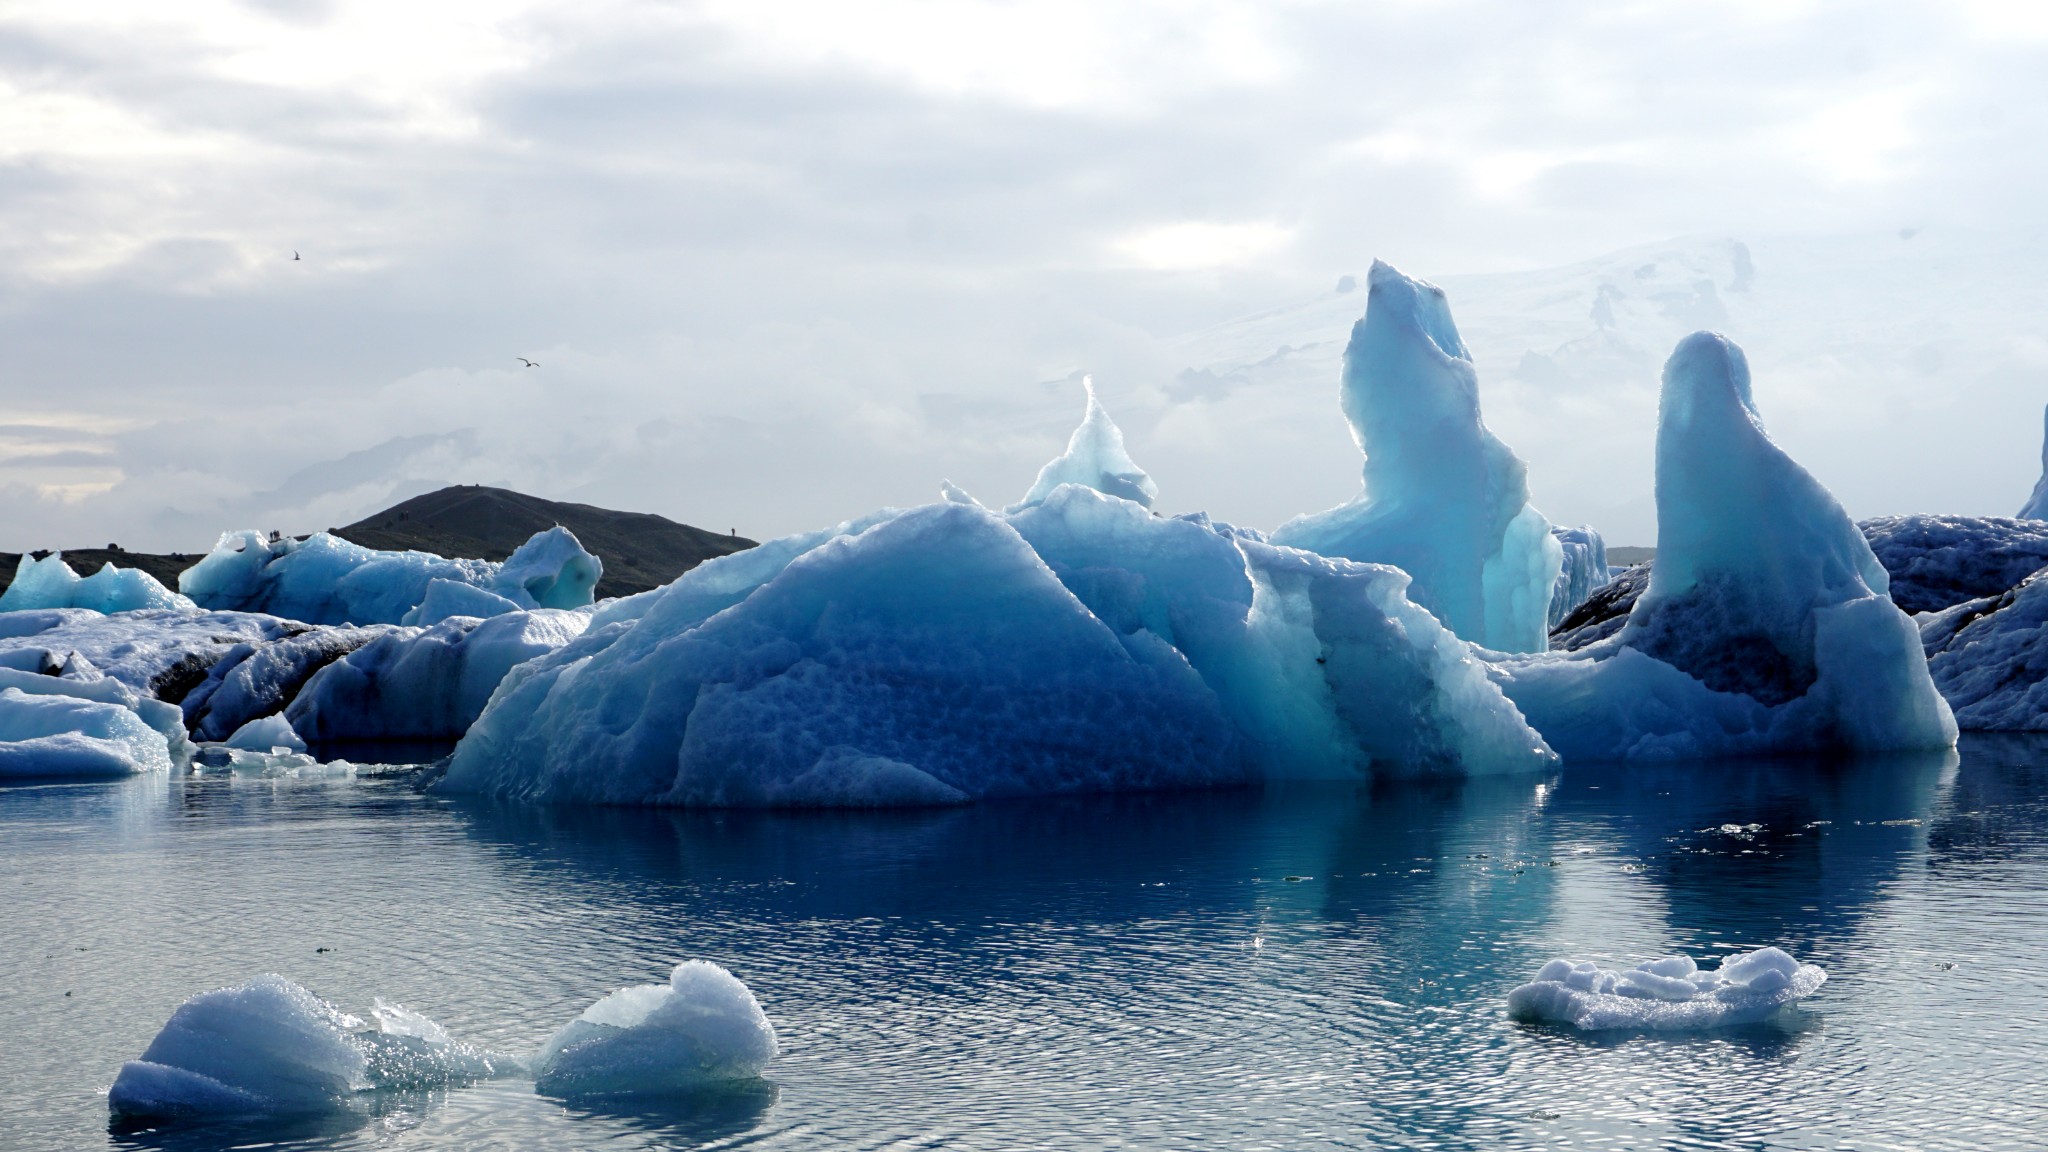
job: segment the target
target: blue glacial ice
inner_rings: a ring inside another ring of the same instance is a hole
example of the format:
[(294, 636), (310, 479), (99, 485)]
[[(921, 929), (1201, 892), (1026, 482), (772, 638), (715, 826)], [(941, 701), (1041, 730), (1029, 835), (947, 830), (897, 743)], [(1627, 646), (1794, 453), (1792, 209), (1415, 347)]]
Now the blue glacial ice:
[(123, 1065), (108, 1093), (110, 1111), (118, 1119), (206, 1120), (323, 1113), (349, 1108), (362, 1093), (382, 1089), (422, 1089), (467, 1084), (520, 1069), (519, 1063), (455, 1040), (431, 1020), (399, 1006), (378, 1001), (369, 1021), (349, 1015), (301, 986), (274, 974), (193, 997), (180, 1006), (138, 1059)]
[(1608, 584), (1611, 578), (1604, 540), (1600, 533), (1588, 526), (1573, 528), (1554, 526), (1551, 530), (1563, 552), (1562, 566), (1555, 585), (1546, 624), (1548, 630), (1555, 630), (1570, 613)]
[(1225, 785), (1266, 777), (1487, 773), (1545, 768), (1555, 759), (1460, 641), (1406, 597), (1403, 571), (1274, 547), (1222, 524), (1156, 517), (1143, 504), (1081, 484), (1064, 484), (1009, 514), (958, 501), (891, 511), (706, 562), (664, 588), (598, 607), (582, 637), (512, 670), (457, 749), (441, 787), (542, 801), (737, 806), (853, 806), (946, 803), (985, 797)]
[(105, 614), (152, 609), (195, 609), (193, 601), (166, 588), (147, 572), (106, 564), (96, 574), (81, 579), (64, 561), (61, 553), (51, 553), (40, 561), (29, 555), (21, 556), (14, 580), (0, 596), (0, 612), (68, 608), (85, 609)]
[(1728, 955), (1715, 970), (1700, 970), (1691, 959), (1680, 954), (1651, 961), (1623, 973), (1600, 968), (1590, 962), (1559, 959), (1547, 963), (1530, 983), (1515, 988), (1508, 996), (1508, 1012), (1516, 1019), (1570, 1024), (1582, 1030), (1697, 1030), (1758, 1022), (1769, 1018), (1790, 1003), (1813, 995), (1828, 978), (1819, 966), (1800, 964), (1779, 948), (1771, 947)]
[(2016, 515), (2019, 519), (2040, 520), (2048, 520), (2048, 409), (2044, 409), (2044, 436), (2042, 454), (2042, 475), (2037, 481), (2027, 502)]
[[(1007, 509), (1012, 513), (1041, 503), (1055, 490), (1065, 484), (1081, 485), (1149, 508), (1158, 494), (1156, 482), (1128, 456), (1121, 431), (1114, 423), (1096, 397), (1091, 376), (1083, 379), (1086, 398), (1084, 418), (1071, 437), (1066, 452), (1044, 465), (1023, 500)], [(948, 502), (973, 502), (973, 498), (946, 481), (942, 490)]]
[(1499, 660), (1492, 671), (1532, 725), (1570, 759), (1668, 759), (1826, 749), (1873, 751), (1939, 748), (1954, 743), (1957, 723), (1930, 678), (1917, 629), (1887, 596), (1888, 577), (1860, 531), (1826, 489), (1768, 438), (1752, 398), (1748, 365), (1739, 348), (1719, 334), (1700, 332), (1681, 341), (1664, 369), (1657, 448), (1658, 553), (1647, 587), (1618, 633), (1576, 651)]
[(582, 1098), (672, 1094), (726, 1082), (756, 1078), (779, 1050), (775, 1032), (752, 992), (726, 969), (703, 960), (678, 964), (667, 984), (626, 987), (602, 998), (550, 1038), (532, 1062), (537, 1091), (550, 1096)]
[(1340, 402), (1364, 454), (1364, 491), (1347, 505), (1293, 519), (1271, 534), (1273, 543), (1331, 556), (1399, 566), (1413, 577), (1408, 594), (1464, 639), (1504, 652), (1539, 652), (1546, 648), (1550, 615), (1564, 554), (1547, 521), (1529, 504), (1525, 464), (1487, 429), (1481, 417), (1476, 373), (1441, 290), (1376, 261), (1370, 273), (1366, 315), (1355, 325), (1345, 356)]
[[(559, 526), (537, 534), (502, 563), (468, 559), (449, 559), (423, 552), (375, 551), (322, 532), (306, 539), (270, 538), (256, 531), (225, 532), (210, 554), (180, 575), (180, 590), (203, 608), (266, 613), (312, 624), (401, 624), (427, 601), (436, 581), (464, 585), (490, 594), (496, 600), (469, 597), (461, 607), (475, 608), (504, 599), (515, 609), (584, 607), (590, 605), (602, 562), (581, 548), (572, 533)], [(434, 610), (446, 613), (455, 607), (443, 589)]]
[(508, 672), (522, 662), (558, 649), (586, 631), (591, 612), (542, 609), (514, 612), (483, 619), (456, 615), (427, 628), (392, 628), (322, 668), (296, 693), (283, 717), (300, 735), (317, 742), (454, 740), (468, 730)]
[(120, 681), (102, 674), (84, 657), (72, 652), (59, 668), (22, 666), (47, 660), (47, 653), (31, 649), (0, 650), (0, 779), (51, 776), (116, 776), (166, 770), (190, 760), (192, 750), (177, 708), (139, 694)]

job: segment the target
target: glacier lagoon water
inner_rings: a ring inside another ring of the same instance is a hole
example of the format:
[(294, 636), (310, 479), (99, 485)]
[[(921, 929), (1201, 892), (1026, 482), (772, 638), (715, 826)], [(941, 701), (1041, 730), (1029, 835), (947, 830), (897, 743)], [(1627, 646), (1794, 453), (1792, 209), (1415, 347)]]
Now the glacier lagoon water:
[[(401, 780), (195, 776), (0, 788), (0, 1148), (1145, 1148), (1989, 1148), (2038, 1146), (2048, 1104), (2048, 742), (1972, 737), (1955, 753), (1827, 765), (1791, 761), (1597, 769), (1457, 783), (1074, 799), (903, 813), (705, 813), (508, 807), (423, 796)], [(354, 1011), (383, 996), (487, 1047), (529, 1051), (598, 996), (695, 956), (725, 964), (759, 995), (784, 1045), (761, 1084), (685, 1100), (604, 1107), (548, 1101), (523, 1080), (369, 1098), (341, 1117), (239, 1128), (108, 1129), (104, 1089), (188, 995), (275, 971)], [(1593, 1036), (1508, 1021), (1504, 994), (1557, 955), (1622, 966), (1677, 950), (1703, 957), (1768, 944), (1827, 967), (1828, 985), (1785, 1021), (1696, 1036)]]

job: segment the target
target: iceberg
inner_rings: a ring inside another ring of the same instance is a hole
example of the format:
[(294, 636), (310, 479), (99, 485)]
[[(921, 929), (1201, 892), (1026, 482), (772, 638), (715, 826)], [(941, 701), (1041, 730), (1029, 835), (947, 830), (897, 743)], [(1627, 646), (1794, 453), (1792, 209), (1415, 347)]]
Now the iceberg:
[(28, 554), (21, 557), (14, 580), (0, 595), (0, 612), (68, 608), (85, 609), (104, 614), (153, 609), (197, 609), (192, 600), (169, 590), (148, 573), (138, 569), (118, 568), (109, 562), (91, 577), (80, 578), (64, 561), (61, 553), (52, 553), (40, 560)]
[[(571, 532), (558, 526), (535, 535), (503, 563), (466, 559), (449, 559), (418, 551), (375, 551), (323, 532), (304, 539), (272, 538), (255, 531), (226, 532), (207, 556), (180, 575), (180, 590), (203, 608), (267, 613), (316, 625), (401, 623), (424, 604), (437, 581), (463, 585), (511, 602), (515, 609), (588, 607), (602, 570), (601, 560), (582, 549)], [(452, 610), (445, 590), (436, 603)]]
[[(458, 747), (438, 788), (548, 802), (800, 807), (945, 804), (990, 797), (1244, 784), (1263, 777), (1470, 774), (1544, 769), (1556, 758), (1489, 678), (1471, 649), (1405, 596), (1409, 577), (1398, 569), (1280, 548), (1205, 517), (1163, 519), (1135, 500), (1069, 482), (1007, 514), (953, 501), (872, 516), (708, 561), (661, 589), (597, 607), (581, 637), (510, 670)], [(1109, 421), (1096, 404), (1085, 418), (1099, 428)]]
[(1999, 596), (2048, 564), (2048, 524), (2042, 520), (1944, 515), (1906, 515), (1865, 520), (1858, 525), (1888, 574), (1893, 601), (1907, 613), (1938, 612), (1970, 600)]
[(1588, 526), (1573, 528), (1555, 526), (1550, 530), (1562, 549), (1562, 566), (1555, 585), (1546, 623), (1546, 630), (1555, 631), (1571, 613), (1607, 584), (1611, 579), (1604, 540), (1597, 531)]
[(360, 628), (312, 628), (277, 620), (281, 627), (272, 638), (244, 641), (217, 658), (205, 672), (203, 680), (184, 695), (181, 704), (188, 729), (201, 741), (222, 741), (254, 719), (281, 713), (322, 669), (395, 630), (390, 624)]
[(1820, 966), (1800, 964), (1779, 948), (1768, 947), (1727, 956), (1716, 970), (1700, 970), (1688, 956), (1676, 955), (1647, 962), (1626, 973), (1603, 969), (1589, 962), (1560, 959), (1547, 963), (1531, 982), (1515, 988), (1508, 996), (1508, 1013), (1517, 1020), (1567, 1023), (1583, 1030), (1696, 1030), (1760, 1022), (1789, 1004), (1814, 994), (1828, 978)]
[(1700, 332), (1681, 341), (1664, 369), (1657, 447), (1658, 549), (1648, 586), (1617, 633), (1574, 651), (1500, 659), (1491, 671), (1531, 724), (1567, 759), (1673, 759), (1810, 750), (1882, 751), (1943, 748), (1955, 742), (1957, 723), (1933, 684), (1915, 625), (1888, 599), (1888, 577), (1861, 533), (1829, 492), (1769, 439), (1752, 398), (1748, 365), (1739, 348), (1719, 334)]
[(2031, 520), (2048, 520), (2048, 409), (2044, 409), (2044, 436), (2042, 454), (2042, 474), (2033, 489), (2027, 502), (2017, 514), (2017, 518)]
[(301, 986), (274, 974), (197, 996), (180, 1006), (138, 1059), (122, 1066), (108, 1094), (110, 1111), (118, 1119), (210, 1120), (332, 1112), (350, 1107), (360, 1093), (380, 1089), (422, 1089), (467, 1084), (519, 1069), (516, 1062), (451, 1039), (437, 1024), (414, 1012), (379, 1001), (369, 1021), (349, 1015)]
[(520, 605), (514, 601), (482, 588), (442, 578), (434, 578), (428, 583), (426, 592), (421, 602), (402, 617), (400, 623), (409, 626), (430, 627), (452, 617), (463, 616), (481, 619), (521, 611)]
[(1500, 652), (1544, 651), (1563, 551), (1548, 522), (1529, 504), (1525, 464), (1486, 428), (1480, 413), (1476, 372), (1441, 290), (1376, 261), (1371, 270), (1366, 314), (1354, 327), (1344, 362), (1340, 401), (1357, 442), (1365, 453), (1363, 493), (1345, 506), (1292, 519), (1271, 534), (1273, 543), (1329, 556), (1398, 566), (1413, 577), (1408, 595), (1461, 637)]
[[(1042, 503), (1055, 490), (1065, 484), (1081, 485), (1149, 508), (1158, 494), (1157, 484), (1128, 456), (1121, 431), (1098, 401), (1091, 377), (1083, 377), (1086, 400), (1084, 418), (1071, 437), (1065, 453), (1044, 465), (1023, 500), (1006, 510), (1013, 513)], [(971, 498), (948, 481), (941, 488), (948, 502), (974, 502)]]
[(128, 686), (133, 692), (173, 704), (182, 701), (207, 680), (209, 671), (243, 644), (258, 646), (307, 629), (303, 626), (265, 615), (174, 610), (148, 610), (105, 615), (88, 610), (70, 608), (0, 613), (0, 662), (10, 667), (58, 669), (74, 656), (88, 660), (99, 672)]
[(483, 620), (457, 615), (426, 629), (391, 628), (324, 667), (296, 693), (280, 720), (308, 740), (324, 744), (352, 741), (433, 741), (458, 739), (468, 730), (508, 672), (518, 664), (560, 648), (586, 631), (590, 612), (543, 609), (515, 612)]
[(0, 779), (53, 776), (118, 776), (170, 769), (189, 760), (192, 750), (176, 707), (140, 696), (118, 680), (101, 675), (88, 661), (74, 654), (57, 674), (0, 666)]
[(752, 992), (726, 969), (702, 960), (679, 963), (667, 984), (627, 987), (602, 998), (548, 1040), (533, 1061), (537, 1092), (558, 1097), (642, 1096), (675, 1093), (731, 1081), (754, 1079), (778, 1052), (775, 1032)]
[(1968, 601), (1920, 618), (1920, 631), (1933, 681), (1954, 710), (1958, 726), (1966, 730), (2013, 731), (2048, 731), (2048, 571), (2036, 573), (2002, 594)]

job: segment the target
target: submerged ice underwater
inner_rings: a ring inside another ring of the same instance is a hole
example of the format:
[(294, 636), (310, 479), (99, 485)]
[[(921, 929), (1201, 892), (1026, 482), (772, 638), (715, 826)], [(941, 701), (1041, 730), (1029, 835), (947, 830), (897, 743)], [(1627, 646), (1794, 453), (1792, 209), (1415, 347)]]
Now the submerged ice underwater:
[[(713, 559), (654, 591), (593, 603), (603, 565), (562, 527), (539, 534), (502, 564), (363, 548), (321, 533), (305, 540), (231, 532), (170, 591), (142, 572), (111, 567), (81, 579), (57, 557), (28, 560), (0, 600), (0, 779), (186, 772), (305, 778), (347, 773), (352, 742), (455, 741), (452, 754), (413, 778), (439, 796), (544, 804), (733, 808), (939, 808), (986, 800), (1250, 785), (1511, 776), (1570, 764), (1680, 762), (1735, 756), (1942, 753), (1958, 741), (1951, 685), (1991, 727), (2048, 728), (2026, 657), (2048, 611), (2000, 564), (2047, 537), (2006, 521), (1945, 520), (1948, 536), (1864, 527), (1767, 436), (1742, 350), (1713, 332), (1686, 337), (1664, 365), (1656, 441), (1657, 556), (1648, 570), (1610, 570), (1598, 532), (1552, 526), (1530, 502), (1525, 466), (1482, 422), (1477, 377), (1442, 291), (1377, 263), (1345, 358), (1340, 405), (1365, 456), (1361, 495), (1270, 532), (1151, 510), (1159, 492), (1090, 388), (1082, 425), (1019, 502), (997, 509), (946, 482), (941, 503), (873, 514)], [(190, 998), (113, 1084), (110, 1107), (125, 1120), (261, 1116), (344, 1107), (360, 1092), (452, 1088), (513, 1075), (559, 1097), (660, 1095), (756, 1077), (777, 1051), (775, 1028), (739, 979), (688, 951), (668, 983), (615, 991), (534, 1052), (490, 1052), (395, 1004), (355, 1017), (291, 980), (268, 975)], [(1760, 1021), (1821, 988), (1826, 973), (1761, 941), (1645, 960), (1631, 971), (1533, 955), (1497, 997), (1515, 1016), (1588, 1030), (1697, 1029)], [(1917, 618), (1893, 602), (1893, 572), (1949, 565), (1971, 573)]]

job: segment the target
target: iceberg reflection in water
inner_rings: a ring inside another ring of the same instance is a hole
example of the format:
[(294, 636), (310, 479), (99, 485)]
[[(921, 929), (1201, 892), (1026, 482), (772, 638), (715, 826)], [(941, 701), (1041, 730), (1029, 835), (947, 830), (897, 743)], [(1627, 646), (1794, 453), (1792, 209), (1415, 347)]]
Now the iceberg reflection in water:
[[(17, 912), (0, 922), (0, 1080), (6, 1137), (20, 1147), (204, 1147), (237, 1142), (308, 1148), (867, 1147), (916, 1138), (962, 1149), (1050, 1145), (1535, 1148), (1570, 1140), (1619, 1146), (1896, 1143), (1936, 1149), (2025, 1144), (2047, 1095), (2031, 1058), (2048, 1017), (2048, 975), (2030, 961), (2048, 941), (2048, 772), (2040, 742), (1971, 739), (1955, 754), (1836, 764), (1718, 762), (1377, 787), (1303, 786), (1257, 792), (1078, 798), (908, 812), (712, 813), (508, 807), (423, 796), (395, 780), (177, 777), (0, 789), (0, 877)], [(231, 1133), (160, 1126), (107, 1131), (105, 1085), (189, 995), (274, 970), (344, 1004), (397, 1000), (491, 1051), (528, 1051), (612, 988), (656, 981), (687, 956), (721, 963), (758, 993), (783, 1047), (755, 1083), (708, 1097), (563, 1105), (515, 1077), (443, 1092), (376, 1094), (348, 1118)], [(1782, 1020), (1693, 1036), (1588, 1036), (1508, 1020), (1503, 997), (1552, 956), (1580, 956), (1610, 968), (1669, 953), (1715, 956), (1769, 944), (1827, 968), (1828, 985)]]

